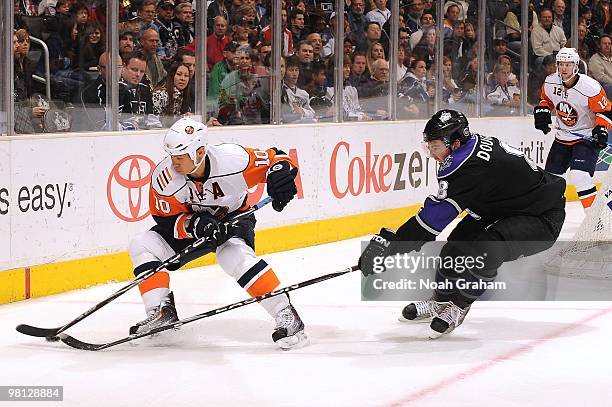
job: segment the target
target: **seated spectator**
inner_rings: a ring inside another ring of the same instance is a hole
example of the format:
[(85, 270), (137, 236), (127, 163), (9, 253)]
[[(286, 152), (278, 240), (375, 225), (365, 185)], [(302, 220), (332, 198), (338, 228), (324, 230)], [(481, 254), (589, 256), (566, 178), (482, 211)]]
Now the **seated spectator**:
[(371, 44), (368, 50), (367, 59), (368, 70), (373, 73), (373, 62), (379, 59), (383, 59), (386, 60), (384, 49), (381, 43), (377, 42)]
[(258, 124), (265, 124), (270, 122), (270, 82), (268, 76), (262, 77), (253, 72), (254, 51), (249, 47), (241, 46), (236, 52), (238, 59), (238, 69), (228, 74), (221, 83), (219, 94), (219, 111), (218, 120), (223, 124), (237, 125)]
[(140, 3), (137, 11), (137, 15), (140, 19), (140, 37), (146, 29), (153, 28), (153, 24), (156, 13), (156, 0), (145, 0)]
[(316, 121), (314, 111), (310, 105), (308, 93), (304, 90), (297, 87), (300, 73), (300, 62), (296, 55), (287, 59), (287, 61), (281, 60), (281, 72), (284, 68), (281, 99), (282, 107), (282, 123), (312, 122)]
[(161, 0), (157, 5), (157, 16), (151, 25), (151, 28), (155, 29), (159, 35), (159, 41), (157, 53), (164, 64), (170, 63), (177, 53), (179, 47), (177, 38), (173, 28), (173, 17), (175, 5), (174, 0)]
[(333, 119), (334, 115), (333, 105), (330, 98), (328, 98), (325, 84), (327, 79), (326, 74), (327, 69), (324, 63), (318, 62), (312, 63), (311, 74), (311, 80), (303, 89), (310, 95), (309, 103), (315, 112), (315, 116), (320, 122), (324, 119)]
[[(322, 47), (321, 54), (322, 58), (327, 59), (331, 58), (335, 52), (335, 40), (334, 36), (336, 31), (337, 22), (336, 13), (332, 12), (330, 16), (330, 27), (326, 29), (321, 33), (321, 37), (323, 45)], [(345, 23), (344, 27), (345, 31), (345, 38), (349, 37), (349, 30), (350, 28), (348, 19), (348, 15), (345, 11), (344, 15)]]
[(604, 33), (599, 40), (599, 52), (593, 55), (588, 62), (590, 76), (597, 80), (602, 86), (606, 92), (606, 94), (612, 97), (612, 43), (610, 35)]
[(241, 16), (233, 16), (232, 31), (232, 40), (236, 42), (241, 46), (250, 46), (249, 39), (249, 27), (253, 22)]
[(366, 23), (365, 39), (367, 40), (358, 45), (357, 50), (364, 52), (366, 52), (372, 44), (381, 41), (382, 30), (380, 25), (376, 22), (370, 21)]
[[(504, 23), (506, 28), (510, 49), (516, 52), (520, 52), (521, 44), (521, 21), (522, 11), (521, 0), (512, 0), (509, 10), (504, 19)], [(537, 13), (533, 10), (530, 9), (528, 16), (528, 30), (530, 34), (538, 24), (538, 20)]]
[(443, 22), (443, 36), (444, 40), (453, 38), (453, 31), (456, 23), (460, 21), (459, 19), (460, 13), (460, 6), (454, 3), (451, 3), (447, 8), (446, 13), (446, 17)]
[(304, 34), (305, 22), (305, 18), (304, 11), (300, 10), (301, 9), (295, 8), (291, 13), (289, 17), (289, 28), (292, 34), (292, 43), (297, 44), (303, 40)]
[[(212, 34), (212, 32), (214, 25), (214, 21), (216, 17), (220, 16), (224, 18), (226, 22), (230, 21), (230, 16), (227, 5), (225, 0), (215, 0), (211, 2), (210, 1), (207, 10), (207, 26), (209, 31), (208, 34)], [(231, 4), (231, 1), (227, 2)]]
[(192, 43), (195, 38), (195, 30), (193, 24), (193, 19), (192, 6), (190, 2), (188, 3), (183, 2), (176, 5), (175, 10), (175, 17), (173, 23), (173, 30), (175, 33), (179, 48)]
[(300, 76), (298, 82), (298, 86), (302, 88), (311, 81), (311, 65), (314, 59), (314, 55), (313, 46), (305, 40), (299, 43), (296, 53), (296, 55), (300, 63)]
[[(507, 108), (516, 108), (520, 106), (520, 89), (517, 87), (509, 84), (508, 80), (510, 72), (507, 68), (500, 65), (496, 65), (493, 72), (496, 80), (495, 88), (491, 92), (487, 94), (487, 100), (496, 108), (492, 111), (497, 114), (506, 115), (513, 112), (512, 110), (508, 110)], [(504, 107), (504, 109), (500, 109), (500, 107)]]
[(194, 110), (194, 106), (190, 103), (189, 88), (191, 84), (189, 68), (179, 63), (175, 63), (169, 69), (168, 74), (163, 84), (161, 84), (154, 90), (152, 95), (153, 105), (153, 113), (159, 116), (164, 127), (169, 127), (178, 119), (187, 114), (192, 114)]
[(534, 106), (540, 103), (542, 85), (544, 84), (546, 77), (556, 72), (556, 60), (554, 55), (548, 55), (543, 60), (542, 66), (531, 72), (528, 77), (527, 96), (527, 102)]
[(137, 51), (130, 55), (123, 61), (124, 65), (122, 71), (122, 79), (119, 83), (119, 122), (124, 130), (130, 130), (160, 128), (163, 126), (158, 117), (153, 114), (153, 108), (152, 95), (149, 86), (142, 83), (147, 67), (146, 62), (146, 58), (142, 53)]
[(380, 27), (384, 26), (389, 19), (391, 15), (390, 10), (386, 8), (387, 0), (374, 0), (374, 8), (366, 14), (366, 20), (378, 23)]
[(206, 42), (208, 71), (210, 71), (215, 64), (223, 60), (223, 51), (227, 43), (231, 42), (231, 36), (227, 35), (228, 26), (227, 22), (223, 16), (217, 16), (214, 20), (213, 34), (209, 35)]
[(369, 80), (369, 72), (367, 68), (367, 57), (365, 53), (361, 52), (354, 52), (351, 68), (351, 74), (348, 82), (358, 90)]
[(493, 47), (489, 55), (489, 62), (486, 68), (488, 70), (495, 65), (500, 56), (507, 56), (511, 61), (519, 70), (520, 66), (520, 55), (518, 55), (508, 49), (508, 43), (506, 39), (502, 37), (498, 37), (493, 40)]
[(444, 41), (444, 55), (449, 56), (454, 63), (453, 70), (455, 72), (463, 72), (467, 65), (469, 52), (473, 44), (465, 38), (465, 23), (460, 21), (455, 23), (452, 38)]
[(129, 55), (133, 53), (135, 49), (134, 34), (129, 31), (121, 31), (119, 34), (119, 53), (122, 59), (125, 59)]
[(372, 74), (369, 80), (362, 87), (359, 94), (363, 108), (368, 114), (376, 120), (384, 120), (390, 117), (388, 104), (389, 86), (389, 65), (387, 61), (381, 58), (373, 62), (372, 67)]
[(323, 44), (320, 34), (316, 32), (312, 32), (306, 36), (306, 41), (312, 46), (313, 50), (313, 62), (319, 62), (323, 59), (321, 53)]
[(408, 5), (408, 12), (406, 16), (406, 27), (409, 31), (412, 34), (421, 28), (421, 23), (420, 21), (424, 11), (424, 4), (423, 0), (412, 0)]
[(100, 56), (105, 51), (105, 43), (99, 26), (95, 23), (88, 23), (84, 34), (81, 40), (79, 68), (83, 72), (87, 72), (93, 68), (97, 69), (98, 63)]
[(161, 82), (165, 79), (167, 73), (157, 52), (159, 40), (159, 34), (153, 28), (148, 28), (143, 33), (141, 40), (141, 50), (146, 59), (146, 76), (152, 88), (156, 87)]
[(413, 49), (413, 54), (415, 58), (424, 60), (426, 63), (429, 70), (431, 65), (431, 64), (435, 62), (436, 56), (435, 50), (436, 44), (437, 33), (435, 28), (432, 27), (425, 30), (422, 38), (419, 42)]
[(397, 78), (398, 82), (402, 80), (405, 75), (407, 74), (408, 70), (407, 66), (404, 65), (405, 55), (405, 50), (403, 47), (399, 46), (397, 56), (398, 56), (398, 60), (397, 65), (398, 63), (397, 72)]
[[(356, 88), (350, 84), (349, 77), (350, 79), (352, 63), (348, 58), (344, 60), (343, 69), (344, 86), (343, 91), (343, 102), (344, 121), (361, 121), (372, 120), (363, 110), (360, 104), (359, 99), (358, 92)], [(329, 100), (334, 101), (334, 87), (327, 87), (327, 96)]]
[[(282, 53), (283, 57), (287, 57), (293, 54), (293, 39), (291, 31), (287, 27), (287, 12), (284, 8), (281, 10), (282, 28), (283, 42), (282, 49)], [(261, 36), (266, 40), (271, 43), (272, 41), (272, 34), (273, 34), (271, 25), (268, 25), (263, 28), (261, 32)]]
[(455, 81), (453, 77), (453, 64), (451, 58), (444, 56), (443, 59), (443, 68), (442, 91), (442, 98), (443, 102), (450, 105), (454, 104), (460, 100), (463, 95), (460, 87)]
[(414, 49), (421, 40), (424, 32), (431, 28), (435, 28), (435, 19), (431, 13), (423, 13), (423, 15), (421, 16), (419, 29), (411, 34), (409, 42), (411, 49)]
[(571, 35), (571, 26), (570, 17), (569, 13), (566, 13), (567, 9), (565, 0), (553, 0), (551, 4), (553, 15), (553, 24), (561, 28), (564, 32), (566, 38)]
[(224, 52), (224, 60), (216, 63), (211, 72), (211, 77), (208, 83), (208, 98), (214, 100), (218, 97), (220, 86), (223, 80), (227, 75), (238, 67), (238, 57), (236, 53), (239, 46), (237, 42), (233, 41), (225, 45)]
[[(507, 55), (500, 55), (497, 59), (496, 63), (492, 66), (498, 65), (502, 66), (509, 71), (508, 84), (514, 86), (519, 86), (518, 78), (512, 71), (512, 63), (510, 59)], [(496, 86), (496, 81), (495, 76), (493, 72), (486, 75), (486, 81), (488, 92), (492, 91)]]
[(404, 78), (398, 85), (398, 115), (402, 118), (423, 118), (427, 115), (430, 98), (428, 91), (426, 62), (421, 59), (414, 59), (410, 66), (410, 70)]
[(356, 47), (363, 49), (367, 49), (367, 45), (365, 36), (367, 19), (364, 14), (365, 10), (365, 0), (352, 0), (348, 14), (350, 32), (349, 36)]
[(553, 15), (551, 9), (543, 8), (540, 12), (539, 25), (534, 28), (531, 34), (531, 43), (534, 54), (538, 57), (536, 60), (536, 66), (539, 65), (544, 57), (559, 51), (560, 48), (564, 47), (567, 41), (563, 30), (559, 27), (553, 24)]
[(32, 76), (35, 71), (35, 66), (28, 56), (30, 49), (30, 40), (28, 31), (25, 29), (17, 29), (13, 35), (13, 53), (14, 75), (14, 89), (15, 101), (22, 101), (30, 97), (33, 93), (33, 83)]
[(410, 50), (411, 48), (409, 43), (410, 39), (410, 35), (407, 29), (405, 28), (400, 28), (399, 33), (398, 40), (399, 46), (403, 48), (405, 50)]
[[(108, 52), (105, 52), (100, 55), (98, 65), (99, 75), (96, 80), (84, 86), (79, 93), (75, 109), (79, 109), (79, 114), (74, 115), (72, 130), (79, 131), (106, 130), (110, 130), (110, 126), (106, 122), (106, 111), (107, 101), (106, 96), (107, 88), (107, 84), (110, 78), (109, 71), (110, 64)], [(118, 57), (119, 78), (120, 78), (123, 64), (121, 57)]]
[[(588, 30), (587, 25), (583, 23), (578, 23), (578, 43), (577, 50), (580, 56), (583, 61), (588, 61), (594, 52), (591, 48), (590, 42), (587, 39)], [(572, 42), (570, 37), (567, 42), (569, 45)]]

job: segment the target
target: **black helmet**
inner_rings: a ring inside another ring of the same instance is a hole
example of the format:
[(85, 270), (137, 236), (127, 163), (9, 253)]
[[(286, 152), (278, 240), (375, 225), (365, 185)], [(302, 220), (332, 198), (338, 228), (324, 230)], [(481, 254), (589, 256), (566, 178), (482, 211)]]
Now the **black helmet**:
[(423, 134), (423, 138), (424, 142), (439, 140), (443, 141), (448, 146), (458, 139), (462, 145), (471, 137), (467, 119), (464, 114), (454, 110), (448, 109), (443, 109), (434, 114), (430, 120), (426, 124)]

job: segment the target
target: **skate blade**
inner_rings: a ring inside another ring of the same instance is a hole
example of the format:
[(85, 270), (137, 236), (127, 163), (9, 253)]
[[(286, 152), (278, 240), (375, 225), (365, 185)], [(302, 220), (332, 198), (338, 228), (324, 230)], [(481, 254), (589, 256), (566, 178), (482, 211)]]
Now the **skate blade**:
[(299, 331), (294, 335), (284, 338), (280, 339), (276, 342), (281, 349), (284, 350), (298, 349), (306, 346), (309, 342), (308, 338), (304, 331)]
[(398, 316), (398, 321), (402, 323), (422, 324), (423, 323), (430, 323), (433, 317), (426, 317), (416, 318), (412, 320), (406, 318), (402, 315)]

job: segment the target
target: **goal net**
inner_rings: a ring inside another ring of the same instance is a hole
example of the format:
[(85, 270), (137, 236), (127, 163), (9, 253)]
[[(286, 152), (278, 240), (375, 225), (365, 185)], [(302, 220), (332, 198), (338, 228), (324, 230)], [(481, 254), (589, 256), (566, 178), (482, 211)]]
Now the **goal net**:
[(595, 200), (582, 223), (571, 241), (559, 243), (560, 248), (549, 260), (545, 267), (547, 272), (565, 277), (588, 279), (612, 279), (612, 165), (610, 165), (604, 176)]

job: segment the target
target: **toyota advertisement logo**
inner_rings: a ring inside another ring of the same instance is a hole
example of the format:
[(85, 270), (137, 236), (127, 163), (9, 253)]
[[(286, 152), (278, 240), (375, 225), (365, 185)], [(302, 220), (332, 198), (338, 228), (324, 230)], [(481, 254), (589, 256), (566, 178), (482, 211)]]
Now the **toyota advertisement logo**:
[(155, 167), (155, 163), (150, 159), (143, 155), (130, 155), (120, 160), (112, 169), (109, 175), (107, 185), (107, 196), (108, 202), (113, 213), (119, 218), (127, 222), (137, 222), (146, 218), (150, 213), (148, 203), (149, 189), (149, 185), (152, 173)]

